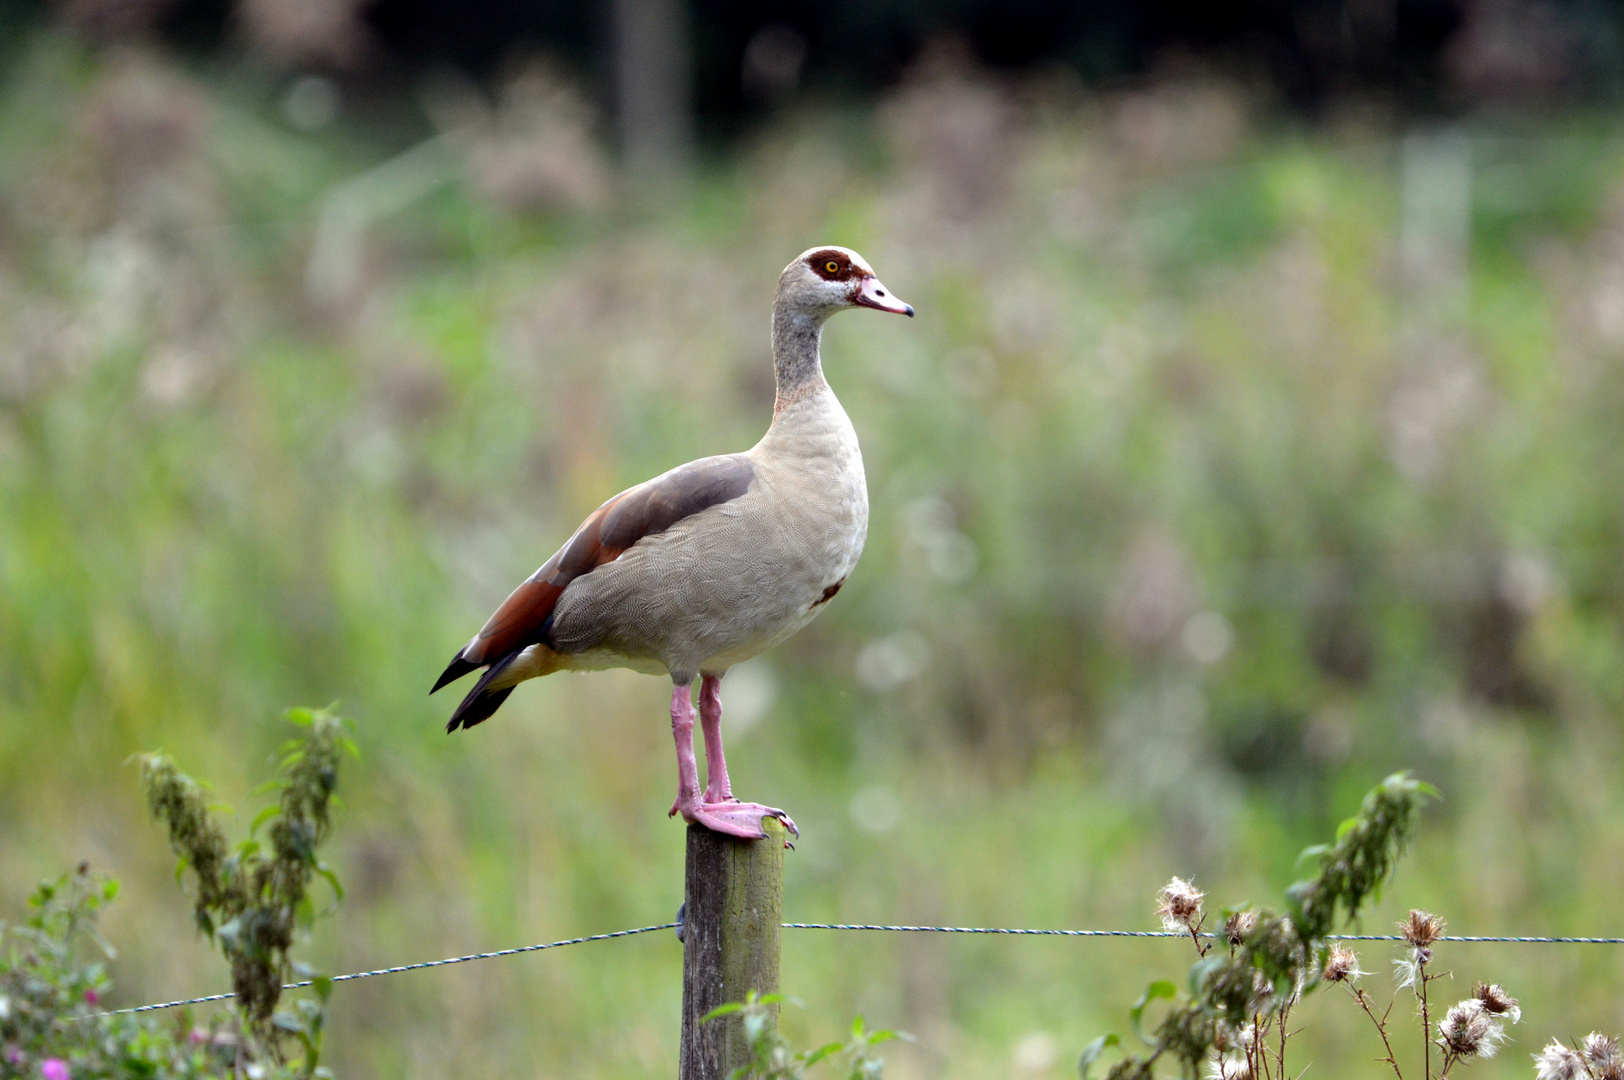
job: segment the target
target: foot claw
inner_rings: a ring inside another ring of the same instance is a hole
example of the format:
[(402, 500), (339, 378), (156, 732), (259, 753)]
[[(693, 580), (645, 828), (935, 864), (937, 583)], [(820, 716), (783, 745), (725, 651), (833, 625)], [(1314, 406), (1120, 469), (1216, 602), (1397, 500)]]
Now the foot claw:
[[(680, 803), (673, 807), (673, 815), (680, 812), (686, 821), (703, 826), (716, 832), (748, 839), (764, 839), (767, 835), (762, 825), (763, 820), (768, 817), (777, 818), (791, 834), (798, 837), (799, 831), (791, 818), (781, 810), (759, 804), (742, 802), (733, 797), (723, 801), (713, 802), (700, 800), (683, 808)], [(786, 839), (786, 847), (793, 847)]]

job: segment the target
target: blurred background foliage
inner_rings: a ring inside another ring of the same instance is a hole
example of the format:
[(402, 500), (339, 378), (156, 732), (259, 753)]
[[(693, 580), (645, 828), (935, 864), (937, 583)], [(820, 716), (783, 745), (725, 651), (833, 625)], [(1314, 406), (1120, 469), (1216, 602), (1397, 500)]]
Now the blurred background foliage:
[[(361, 745), (331, 849), (349, 896), (309, 953), (333, 973), (670, 920), (681, 895), (682, 829), (665, 818), (674, 782), (661, 681), (619, 672), (527, 683), (491, 725), (448, 739), (432, 678), (502, 597), (608, 494), (681, 461), (753, 443), (771, 411), (768, 305), (783, 263), (815, 242), (856, 246), (921, 317), (841, 316), (825, 334), (825, 367), (862, 436), (874, 508), (868, 552), (838, 604), (793, 641), (729, 675), (724, 696), (740, 791), (794, 812), (805, 839), (787, 864), (790, 919), (1150, 928), (1153, 892), (1172, 872), (1196, 878), (1217, 904), (1269, 897), (1377, 778), (1410, 766), (1447, 795), (1368, 930), (1419, 904), (1473, 933), (1624, 933), (1624, 782), (1617, 767), (1624, 700), (1624, 128), (1607, 109), (1606, 63), (1585, 60), (1614, 9), (1470, 5), (1428, 54), (1430, 112), (1352, 85), (1308, 109), (1285, 81), (1199, 58), (1117, 63), (1103, 82), (1080, 64), (992, 68), (974, 30), (921, 43), (871, 97), (800, 91), (759, 56), (734, 69), (747, 109), (725, 141), (613, 129), (592, 78), (568, 59), (369, 69), (334, 26), (377, 49), (387, 8), (309, 33), (338, 52), (275, 50), (246, 1), (229, 44), (212, 53), (134, 3), (9, 9), (0, 98), (0, 912), (82, 858), (126, 883), (107, 920), (117, 1005), (220, 990), (125, 759), (161, 747), (248, 817), (287, 704), (340, 700)], [(857, 1014), (920, 1039), (886, 1054), (899, 1077), (1065, 1076), (1084, 1041), (1126, 1023), (1122, 1004), (1183, 960), (1176, 944), (898, 938), (804, 931), (785, 935), (786, 1025), (798, 1045)], [(340, 1076), (632, 1077), (673, 1071), (681, 947), (665, 934), (342, 986), (324, 1056)], [(1440, 964), (1506, 985), (1526, 1006), (1513, 1049), (1476, 1073), (1513, 1076), (1548, 1036), (1624, 1028), (1621, 954), (1601, 948), (1453, 946)], [(1309, 1002), (1315, 1069), (1364, 1076), (1371, 1049), (1353, 1016)]]

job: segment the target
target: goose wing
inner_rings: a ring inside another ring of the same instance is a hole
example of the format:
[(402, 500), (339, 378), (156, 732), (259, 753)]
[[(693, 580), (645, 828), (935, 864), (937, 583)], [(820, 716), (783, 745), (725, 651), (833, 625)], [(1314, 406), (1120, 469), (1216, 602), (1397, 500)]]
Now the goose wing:
[(478, 633), (455, 656), (432, 688), (431, 693), (481, 666), (488, 669), (454, 715), (448, 730), (476, 723), (490, 715), (500, 700), (475, 719), (470, 708), (480, 699), (505, 694), (504, 690), (485, 695), (485, 686), (523, 649), (536, 644), (554, 645), (550, 638), (553, 614), (560, 597), (573, 581), (614, 560), (643, 538), (664, 532), (685, 518), (744, 495), (754, 479), (754, 469), (746, 454), (734, 454), (698, 459), (615, 495), (590, 515), (558, 551), (507, 598)]

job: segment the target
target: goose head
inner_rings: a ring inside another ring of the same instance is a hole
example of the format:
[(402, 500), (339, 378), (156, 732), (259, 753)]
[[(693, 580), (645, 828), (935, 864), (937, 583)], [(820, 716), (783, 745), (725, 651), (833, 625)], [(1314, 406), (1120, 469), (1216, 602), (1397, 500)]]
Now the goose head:
[(806, 251), (786, 267), (781, 276), (778, 289), (778, 303), (815, 315), (820, 321), (841, 308), (866, 307), (913, 317), (913, 307), (897, 298), (885, 288), (867, 262), (855, 251), (840, 246), (821, 246)]

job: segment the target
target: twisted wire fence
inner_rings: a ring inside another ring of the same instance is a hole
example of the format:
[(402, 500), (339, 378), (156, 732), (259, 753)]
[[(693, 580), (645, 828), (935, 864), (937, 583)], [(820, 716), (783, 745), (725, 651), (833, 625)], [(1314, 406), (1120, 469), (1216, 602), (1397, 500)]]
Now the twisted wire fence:
[[(987, 935), (1080, 937), (1085, 938), (1174, 938), (1188, 941), (1188, 931), (1140, 931), (1136, 930), (979, 927), (885, 924), (782, 922), (784, 929), (846, 931), (907, 932)], [(681, 930), (682, 923), (678, 921), (531, 945), (420, 962), (333, 976), (334, 983), (510, 956), (593, 942), (629, 937), (665, 930)], [(1439, 941), (1458, 943), (1555, 944), (1624, 945), (1623, 937), (1506, 935), (1444, 935)], [(107, 1011), (99, 1015), (134, 1014), (232, 999), (236, 995), (228, 992)], [(1396, 934), (1327, 934), (1328, 940), (1351, 941), (1404, 941), (1404, 936)], [(283, 985), (284, 991), (312, 986), (315, 980), (308, 979)], [(1216, 939), (1223, 935), (1203, 932), (1202, 938)]]

